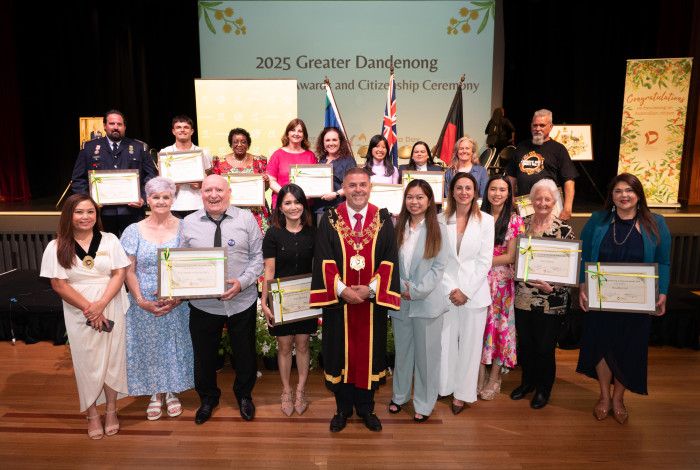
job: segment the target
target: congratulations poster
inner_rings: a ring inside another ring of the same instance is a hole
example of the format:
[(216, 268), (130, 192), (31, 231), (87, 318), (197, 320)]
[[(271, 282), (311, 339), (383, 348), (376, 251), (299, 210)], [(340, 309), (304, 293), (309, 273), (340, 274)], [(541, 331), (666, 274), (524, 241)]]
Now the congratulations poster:
[[(495, 0), (470, 1), (203, 1), (199, 2), (199, 33), (202, 78), (269, 79), (292, 79), (297, 81), (298, 114), (306, 123), (313, 141), (324, 125), (325, 90), (322, 85), (325, 76), (329, 78), (346, 129), (356, 156), (364, 155), (370, 138), (380, 132), (385, 106), (390, 66), (394, 67), (397, 90), (397, 127), (400, 152), (418, 140), (426, 141), (431, 148), (436, 142), (463, 73), (464, 130), (483, 144), (484, 129), (491, 112)], [(283, 128), (250, 130), (264, 134), (273, 130), (279, 141)]]
[(680, 181), (680, 172), (692, 62), (692, 58), (628, 60), (625, 88), (618, 173), (628, 172), (634, 174), (642, 181), (649, 205), (660, 207), (671, 207), (678, 206), (678, 193)]

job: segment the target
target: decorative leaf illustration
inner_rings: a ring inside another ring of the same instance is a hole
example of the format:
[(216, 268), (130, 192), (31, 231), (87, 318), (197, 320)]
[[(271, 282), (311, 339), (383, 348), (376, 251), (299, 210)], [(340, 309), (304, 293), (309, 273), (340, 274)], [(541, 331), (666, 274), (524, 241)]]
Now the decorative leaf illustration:
[(471, 8), (464, 6), (457, 11), (459, 18), (453, 16), (449, 19), (449, 23), (447, 27), (447, 35), (458, 35), (460, 31), (464, 34), (469, 34), (474, 28), (470, 25), (470, 21), (477, 21), (481, 16), (481, 21), (477, 29), (476, 34), (480, 34), (487, 26), (490, 18), (495, 21), (495, 0), (488, 1), (471, 1)]
[(205, 18), (205, 22), (209, 30), (214, 34), (216, 34), (216, 31), (212, 23), (207, 11), (205, 9), (204, 14)]
[(221, 31), (226, 34), (233, 32), (237, 36), (245, 35), (247, 32), (243, 17), (233, 18), (235, 11), (232, 7), (216, 8), (225, 2), (205, 1), (198, 2), (198, 13), (201, 19), (201, 13), (203, 13), (207, 27), (212, 34), (216, 34), (216, 29), (209, 13), (213, 14), (215, 21), (223, 23), (221, 27)]
[(487, 24), (489, 17), (489, 10), (486, 10), (486, 13), (477, 31), (477, 34), (479, 34), (483, 31)]

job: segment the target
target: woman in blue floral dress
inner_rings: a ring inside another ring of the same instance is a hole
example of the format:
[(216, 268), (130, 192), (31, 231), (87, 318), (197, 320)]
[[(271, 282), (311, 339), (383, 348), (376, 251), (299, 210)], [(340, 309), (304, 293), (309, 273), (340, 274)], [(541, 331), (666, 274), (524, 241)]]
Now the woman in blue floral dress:
[(131, 305), (126, 316), (127, 370), (128, 391), (130, 395), (150, 395), (151, 399), (147, 409), (147, 419), (156, 420), (161, 417), (164, 403), (168, 416), (173, 417), (182, 414), (182, 406), (175, 394), (194, 387), (193, 353), (189, 327), (188, 309), (177, 301), (162, 301), (157, 299), (158, 248), (176, 248), (180, 242), (180, 220), (170, 213), (170, 209), (175, 196), (175, 185), (171, 180), (157, 176), (149, 181), (145, 188), (151, 215), (142, 221), (128, 226), (121, 237), (122, 246), (132, 262), (127, 272), (126, 281), (130, 294)]

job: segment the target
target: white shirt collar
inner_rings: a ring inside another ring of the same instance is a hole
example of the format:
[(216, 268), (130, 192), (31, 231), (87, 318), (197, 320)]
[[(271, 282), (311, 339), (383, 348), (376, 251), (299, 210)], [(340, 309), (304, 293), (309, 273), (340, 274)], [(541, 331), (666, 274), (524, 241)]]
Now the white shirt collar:
[(368, 204), (361, 210), (359, 212), (354, 210), (348, 205), (346, 205), (348, 213), (348, 218), (352, 225), (353, 228), (355, 224), (355, 217), (354, 219), (355, 214), (359, 213), (362, 217), (361, 222), (363, 226), (366, 216), (368, 208)]
[(416, 171), (428, 171), (428, 168), (427, 163), (423, 165), (416, 165)]
[(115, 142), (119, 147), (121, 141), (112, 141), (108, 136), (107, 139), (108, 140), (110, 149), (113, 148)]

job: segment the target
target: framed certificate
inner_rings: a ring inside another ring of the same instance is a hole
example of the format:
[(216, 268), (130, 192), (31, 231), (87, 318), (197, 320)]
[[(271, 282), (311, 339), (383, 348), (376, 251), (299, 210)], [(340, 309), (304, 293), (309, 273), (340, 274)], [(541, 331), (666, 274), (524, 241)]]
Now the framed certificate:
[(231, 189), (231, 196), (230, 203), (235, 206), (242, 207), (259, 207), (265, 205), (265, 183), (262, 174), (228, 174), (226, 177)]
[(203, 161), (203, 154), (200, 149), (195, 151), (163, 152), (158, 153), (158, 168), (160, 176), (171, 179), (175, 184), (184, 183), (200, 182), (206, 177)]
[(309, 308), (309, 298), (311, 282), (311, 274), (286, 277), (266, 281), (268, 288), (268, 306), (273, 313), (275, 325), (284, 324), (321, 316), (322, 309)]
[(141, 197), (140, 190), (140, 179), (138, 170), (130, 170), (89, 170), (88, 175), (89, 189), (90, 195), (97, 204), (101, 206), (112, 205), (124, 205), (130, 203), (138, 203)]
[(554, 284), (570, 286), (578, 286), (579, 272), (581, 257), (581, 240), (567, 240), (519, 235), (516, 245), (515, 281), (543, 281)]
[(570, 156), (572, 161), (593, 161), (593, 154), (591, 125), (553, 125), (550, 134), (551, 138), (565, 146)]
[(395, 184), (373, 183), (372, 185), (369, 202), (379, 208), (386, 208), (391, 214), (398, 215), (400, 212), (402, 206), (404, 194), (404, 189), (403, 185)]
[(402, 171), (402, 183), (404, 190), (410, 181), (414, 179), (422, 179), (428, 183), (433, 191), (436, 204), (443, 204), (444, 184), (444, 173), (441, 171)]
[(656, 314), (656, 303), (658, 288), (658, 265), (654, 263), (585, 263), (585, 287), (588, 299), (588, 306), (590, 310)]
[(227, 289), (225, 281), (227, 277), (225, 248), (172, 248), (158, 250), (158, 298), (184, 298), (188, 299), (205, 298), (219, 298)]
[[(534, 213), (534, 209), (529, 195), (517, 196), (514, 201), (518, 215), (524, 218)], [(557, 202), (552, 212), (554, 216), (558, 217), (563, 209), (563, 204), (564, 196), (561, 187), (557, 187), (560, 194), (560, 198)]]
[(326, 194), (333, 192), (333, 170), (332, 165), (327, 164), (299, 164), (290, 166), (289, 181), (301, 187), (307, 198), (314, 197), (320, 197)]

